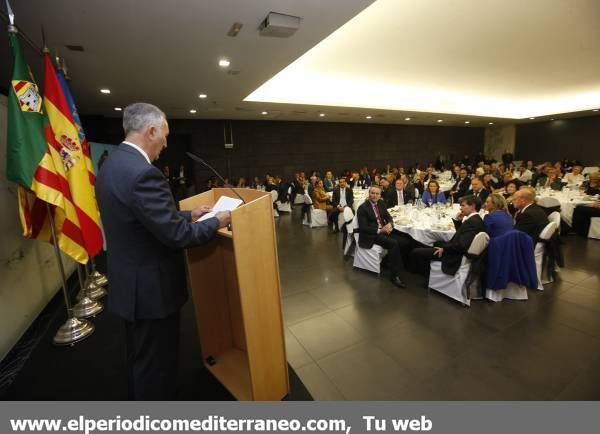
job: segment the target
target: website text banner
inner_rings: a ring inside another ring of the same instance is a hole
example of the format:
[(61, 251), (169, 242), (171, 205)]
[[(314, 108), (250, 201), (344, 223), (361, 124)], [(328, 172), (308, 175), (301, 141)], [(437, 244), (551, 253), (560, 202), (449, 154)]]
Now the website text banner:
[(37, 432), (89, 433), (112, 432), (118, 433), (153, 432), (268, 433), (373, 433), (416, 432), (457, 434), (472, 433), (498, 434), (532, 432), (542, 432), (546, 434), (574, 434), (597, 433), (600, 425), (600, 403), (596, 402), (288, 402), (266, 403), (208, 402), (0, 402), (0, 433)]

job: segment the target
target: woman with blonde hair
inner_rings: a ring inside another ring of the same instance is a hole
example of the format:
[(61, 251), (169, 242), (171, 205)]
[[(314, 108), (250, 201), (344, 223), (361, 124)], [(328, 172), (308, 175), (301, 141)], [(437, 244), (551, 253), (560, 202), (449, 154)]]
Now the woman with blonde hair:
[(486, 231), (491, 238), (494, 238), (504, 234), (513, 229), (513, 219), (507, 211), (507, 206), (506, 201), (502, 195), (497, 193), (489, 194), (485, 203), (485, 208), (488, 213), (483, 220), (486, 227)]

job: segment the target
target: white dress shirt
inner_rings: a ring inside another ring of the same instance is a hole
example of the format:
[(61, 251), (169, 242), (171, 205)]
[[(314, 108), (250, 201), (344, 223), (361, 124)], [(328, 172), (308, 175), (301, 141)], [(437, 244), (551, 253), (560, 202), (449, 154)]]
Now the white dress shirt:
[(341, 207), (345, 207), (347, 206), (346, 197), (346, 189), (347, 187), (343, 188), (340, 188), (340, 195), (339, 206)]
[(148, 155), (142, 148), (135, 144), (127, 141), (123, 141), (122, 143), (126, 144), (132, 147), (142, 154), (149, 164), (152, 164)]

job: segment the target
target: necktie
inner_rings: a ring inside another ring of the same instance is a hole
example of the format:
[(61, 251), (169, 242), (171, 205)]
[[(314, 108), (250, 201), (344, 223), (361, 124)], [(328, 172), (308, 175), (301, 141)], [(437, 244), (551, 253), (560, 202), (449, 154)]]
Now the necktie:
[(378, 222), (381, 227), (385, 226), (384, 225), (382, 218), (381, 218), (377, 204), (372, 203), (372, 206), (376, 215)]

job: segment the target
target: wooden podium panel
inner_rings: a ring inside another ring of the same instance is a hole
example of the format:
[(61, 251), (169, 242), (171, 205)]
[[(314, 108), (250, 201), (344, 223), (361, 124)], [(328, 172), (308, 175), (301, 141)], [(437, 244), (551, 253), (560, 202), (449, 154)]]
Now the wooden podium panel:
[[(216, 237), (208, 244), (188, 249), (186, 253), (190, 284), (196, 309), (197, 324), (202, 352), (206, 366), (238, 400), (281, 400), (289, 391), (289, 387), (281, 305), (281, 296), (276, 239), (271, 194), (247, 189), (234, 189), (246, 202), (232, 212), (232, 230), (221, 229)], [(223, 195), (235, 198), (235, 194), (229, 189), (214, 189), (179, 202), (181, 210), (190, 210), (202, 205), (212, 205)]]

